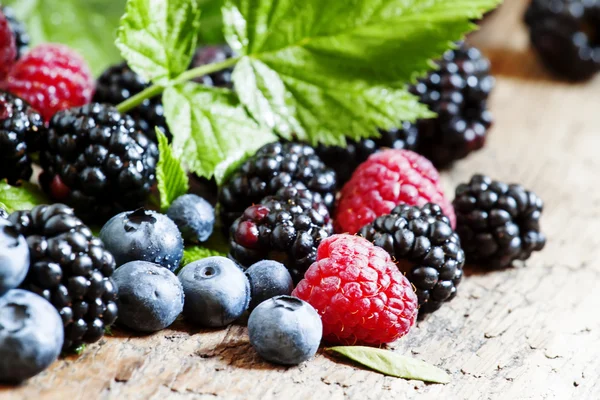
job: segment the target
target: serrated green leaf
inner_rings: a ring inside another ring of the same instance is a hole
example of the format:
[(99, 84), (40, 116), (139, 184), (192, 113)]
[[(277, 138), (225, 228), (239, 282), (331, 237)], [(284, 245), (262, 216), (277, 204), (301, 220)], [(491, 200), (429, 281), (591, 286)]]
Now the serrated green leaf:
[(450, 376), (441, 369), (425, 362), (420, 360), (398, 354), (392, 351), (370, 347), (362, 346), (339, 346), (326, 349), (344, 356), (362, 365), (386, 375), (402, 378), (434, 383), (446, 383), (450, 382)]
[(159, 155), (159, 159), (156, 170), (157, 181), (157, 185), (160, 197), (160, 209), (164, 212), (168, 209), (172, 202), (180, 196), (187, 193), (189, 189), (189, 180), (187, 175), (179, 160), (173, 154), (172, 149), (169, 144), (167, 138), (161, 130), (156, 127), (156, 133), (158, 141)]
[(46, 42), (63, 43), (78, 51), (88, 62), (95, 75), (99, 75), (106, 67), (121, 60), (120, 54), (114, 43), (119, 20), (125, 8), (125, 0), (3, 0), (2, 4), (11, 6), (19, 19), (25, 23), (33, 46)]
[(198, 0), (199, 6), (202, 11), (200, 28), (199, 43), (206, 44), (217, 44), (224, 43), (225, 41), (223, 33), (223, 25), (221, 9), (223, 5), (223, 0)]
[(40, 204), (47, 204), (48, 201), (44, 193), (36, 186), (28, 182), (24, 182), (19, 186), (11, 186), (5, 181), (0, 181), (0, 203), (5, 210), (10, 213), (22, 210), (29, 210)]
[(184, 254), (181, 265), (184, 266), (192, 262), (205, 258), (215, 256), (221, 256), (226, 257), (229, 252), (229, 244), (225, 235), (223, 235), (221, 229), (215, 229), (208, 241), (199, 246), (189, 246), (184, 249)]
[(200, 22), (200, 10), (196, 0), (128, 0), (125, 14), (122, 19), (118, 32), (116, 44), (132, 69), (147, 80), (160, 84), (166, 84), (170, 79), (175, 78), (188, 68), (196, 47)]
[(210, 178), (214, 175), (220, 185), (225, 173), (230, 165), (245, 157), (249, 152), (253, 152), (265, 144), (278, 139), (271, 132), (262, 128), (249, 117), (233, 92), (225, 89), (210, 88), (194, 83), (187, 83), (168, 88), (163, 94), (163, 100), (166, 118), (173, 136), (173, 149), (187, 167), (198, 175)]
[(225, 35), (231, 47), (243, 57), (236, 67), (233, 78), (240, 99), (255, 119), (286, 138), (297, 137), (306, 141), (344, 144), (344, 133), (356, 137), (376, 136), (376, 128), (391, 128), (398, 125), (399, 121), (428, 116), (425, 107), (419, 107), (409, 94), (398, 88), (399, 84), (408, 83), (431, 68), (431, 60), (438, 57), (467, 32), (476, 27), (469, 20), (478, 18), (487, 10), (498, 4), (499, 0), (358, 0), (337, 1), (307, 0), (300, 2), (292, 0), (230, 0), (224, 8)]

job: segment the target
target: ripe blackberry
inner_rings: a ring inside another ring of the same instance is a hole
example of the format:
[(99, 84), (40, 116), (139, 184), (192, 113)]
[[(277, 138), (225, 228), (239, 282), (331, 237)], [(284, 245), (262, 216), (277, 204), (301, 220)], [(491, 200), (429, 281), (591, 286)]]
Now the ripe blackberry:
[(529, 258), (533, 251), (539, 251), (544, 248), (546, 239), (544, 234), (540, 232), (539, 222), (543, 208), (543, 201), (534, 193), (526, 190), (520, 185), (508, 185), (491, 179), (482, 175), (474, 175), (468, 184), (462, 184), (457, 187), (454, 205), (457, 216), (457, 231), (461, 238), (468, 262), (477, 263), (490, 268), (501, 268), (509, 265), (515, 260), (525, 260)]
[(30, 41), (29, 35), (27, 33), (25, 25), (17, 19), (15, 14), (12, 8), (7, 6), (0, 6), (0, 9), (6, 18), (9, 24), (14, 36), (16, 45), (17, 53), (17, 59), (24, 55), (28, 50)]
[(462, 279), (465, 257), (459, 237), (452, 229), (449, 220), (438, 205), (429, 203), (422, 207), (410, 206), (402, 204), (393, 209), (390, 214), (379, 217), (372, 223), (362, 228), (359, 234), (388, 252), (398, 262), (398, 267), (415, 287), (420, 307), (419, 311), (420, 315), (433, 312), (440, 308), (443, 303), (452, 300), (457, 292), (457, 287)]
[(334, 169), (337, 175), (337, 179), (338, 185), (341, 185), (349, 180), (354, 170), (372, 154), (384, 148), (413, 150), (416, 148), (418, 136), (418, 130), (416, 125), (409, 122), (404, 122), (400, 128), (389, 130), (378, 130), (382, 137), (369, 139), (364, 139), (359, 142), (348, 140), (346, 147), (330, 146), (319, 145), (316, 150), (319, 155), (326, 165)]
[(7, 178), (9, 183), (14, 184), (20, 180), (28, 180), (32, 173), (31, 161), (28, 153), (38, 150), (40, 140), (45, 129), (43, 120), (40, 114), (32, 108), (23, 100), (6, 92), (0, 91), (0, 180)]
[(496, 82), (490, 74), (490, 63), (478, 49), (461, 43), (457, 49), (447, 51), (438, 63), (438, 69), (422, 79), (411, 88), (412, 93), (420, 97), (420, 101), (429, 106), (431, 110), (437, 113), (437, 118), (418, 121), (419, 139), (418, 152), (430, 159), (438, 168), (445, 167), (454, 161), (465, 157), (470, 153), (483, 147), (488, 129), (492, 123), (491, 115), (487, 107), (487, 99)]
[(287, 267), (295, 282), (301, 280), (309, 266), (315, 261), (318, 246), (321, 240), (333, 234), (333, 229), (328, 210), (322, 202), (319, 195), (307, 190), (298, 189), (294, 187), (284, 187), (278, 191), (275, 196), (269, 196), (262, 200), (260, 204), (253, 205), (246, 209), (242, 216), (235, 221), (230, 230), (230, 256), (245, 267), (249, 267), (256, 262), (267, 259), (279, 261)]
[[(96, 85), (96, 91), (92, 101), (100, 103), (107, 103), (115, 106), (135, 95), (147, 88), (151, 85), (128, 66), (126, 62), (118, 64), (106, 69), (98, 79)], [(152, 98), (144, 100), (140, 105), (127, 112), (134, 120), (139, 128), (147, 137), (156, 142), (156, 138), (155, 127), (158, 127), (170, 137), (170, 133), (167, 126), (164, 114), (164, 110), (161, 96), (157, 96)]]
[[(191, 64), (189, 68), (194, 68), (218, 62), (222, 62), (234, 56), (232, 49), (227, 45), (221, 45), (217, 46), (208, 46), (200, 47), (197, 49)], [(233, 68), (229, 68), (219, 71), (194, 79), (197, 82), (209, 86), (228, 88), (233, 88), (233, 83), (232, 78)]]
[(237, 218), (241, 216), (245, 209), (253, 204), (258, 204), (265, 196), (273, 195), (282, 187), (292, 185), (310, 190), (321, 195), (321, 199), (331, 211), (335, 199), (336, 179), (335, 172), (326, 166), (316, 154), (314, 149), (308, 145), (287, 142), (282, 144), (278, 142), (264, 145), (255, 155), (244, 162), (222, 187), (219, 196), (221, 219), (227, 229)]
[(530, 4), (525, 15), (525, 21), (530, 31), (530, 39), (533, 46), (546, 66), (557, 74), (573, 81), (580, 81), (589, 79), (600, 70), (600, 2), (596, 1), (566, 0), (533, 0)]
[(56, 201), (64, 202), (75, 208), (79, 217), (86, 221), (104, 222), (109, 218), (120, 212), (137, 208), (143, 204), (155, 180), (155, 171), (158, 154), (157, 146), (139, 131), (135, 129), (135, 123), (131, 117), (121, 114), (111, 106), (95, 103), (62, 111), (52, 118), (40, 156), (41, 165), (44, 171), (40, 178), (40, 182), (45, 191)]
[(10, 215), (9, 219), (21, 234), (25, 236), (29, 247), (31, 266), (22, 287), (43, 297), (54, 305), (62, 318), (65, 331), (64, 350), (73, 350), (83, 343), (92, 343), (97, 341), (103, 336), (105, 327), (110, 326), (117, 318), (117, 307), (115, 302), (117, 295), (116, 288), (111, 278), (115, 268), (115, 261), (111, 254), (105, 250), (101, 241), (93, 236), (91, 231), (74, 213), (73, 209), (61, 204), (35, 206), (31, 211), (19, 211)]

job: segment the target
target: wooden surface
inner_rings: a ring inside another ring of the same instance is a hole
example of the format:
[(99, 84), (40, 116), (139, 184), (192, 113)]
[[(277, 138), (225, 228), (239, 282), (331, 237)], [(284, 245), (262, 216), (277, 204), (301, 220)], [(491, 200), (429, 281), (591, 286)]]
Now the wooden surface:
[(56, 362), (49, 370), (17, 388), (0, 388), (0, 399), (211, 399), (215, 398), (292, 399), (475, 399), (600, 399), (600, 229), (600, 188), (597, 175), (600, 170), (600, 78), (586, 84), (570, 85), (551, 79), (529, 49), (526, 32), (521, 23), (524, 0), (509, 1), (486, 21), (482, 30), (471, 38), (491, 59), (498, 84), (490, 104), (497, 121), (485, 148), (443, 175), (448, 192), (475, 172), (487, 173), (500, 180), (518, 182), (537, 192), (547, 203), (541, 223), (549, 239), (546, 250), (516, 268), (490, 273), (469, 269), (456, 299), (413, 329), (410, 334), (393, 345), (396, 350), (441, 366), (453, 376), (449, 385), (431, 385), (387, 377), (338, 362), (321, 353), (314, 360), (293, 368), (274, 367), (260, 360), (249, 345), (244, 325), (216, 331), (192, 330), (180, 321), (171, 328), (150, 336), (135, 336), (115, 328), (115, 334), (88, 348), (85, 354)]

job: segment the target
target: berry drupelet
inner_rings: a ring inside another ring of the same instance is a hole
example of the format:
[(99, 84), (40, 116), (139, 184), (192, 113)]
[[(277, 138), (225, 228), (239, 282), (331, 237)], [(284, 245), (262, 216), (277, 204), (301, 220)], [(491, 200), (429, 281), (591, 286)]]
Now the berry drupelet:
[(600, 71), (600, 2), (595, 1), (567, 0), (533, 0), (530, 5), (525, 15), (525, 21), (529, 28), (531, 42), (545, 65), (558, 75), (570, 80), (577, 81), (587, 80)]
[(113, 256), (105, 250), (100, 239), (93, 237), (91, 230), (76, 217), (72, 209), (61, 204), (35, 206), (31, 211), (19, 211), (10, 215), (9, 219), (17, 229), (27, 240), (30, 256), (30, 268), (22, 287), (43, 297), (54, 305), (62, 318), (65, 331), (64, 350), (72, 350), (84, 343), (92, 343), (97, 341), (103, 336), (105, 327), (109, 326), (117, 319), (116, 289), (111, 278), (115, 268), (115, 262)]
[(317, 248), (321, 240), (333, 234), (333, 228), (327, 208), (320, 200), (320, 196), (307, 190), (299, 190), (294, 187), (286, 187), (279, 190), (276, 195), (267, 197), (259, 204), (251, 206), (245, 210), (242, 216), (235, 221), (230, 230), (230, 256), (246, 268), (257, 262), (266, 259), (276, 260), (284, 264), (290, 272), (295, 283), (301, 279), (308, 268), (315, 260)]
[(390, 214), (379, 217), (372, 223), (362, 228), (359, 234), (388, 252), (398, 263), (398, 267), (415, 287), (420, 306), (419, 313), (422, 315), (433, 312), (440, 308), (443, 303), (452, 300), (456, 295), (458, 286), (462, 278), (465, 255), (461, 247), (459, 236), (453, 230), (448, 219), (443, 213), (442, 209), (436, 204), (429, 203), (421, 207), (400, 205), (393, 209)]
[(411, 88), (411, 92), (420, 97), (420, 101), (428, 106), (437, 114), (437, 118), (418, 121), (419, 139), (418, 152), (430, 159), (439, 168), (446, 167), (454, 161), (465, 157), (470, 153), (483, 147), (488, 129), (492, 123), (491, 115), (487, 107), (487, 99), (496, 82), (490, 74), (490, 62), (475, 48), (460, 42), (458, 49), (447, 51), (438, 63), (438, 68)]
[(265, 196), (273, 195), (281, 188), (290, 185), (305, 188), (320, 195), (320, 199), (330, 210), (334, 203), (336, 184), (336, 175), (334, 171), (326, 166), (316, 154), (314, 149), (307, 145), (287, 142), (282, 144), (278, 142), (265, 145), (253, 156), (244, 162), (238, 169), (222, 186), (219, 196), (221, 219), (225, 227), (229, 227), (235, 219), (242, 215), (245, 209), (253, 204), (258, 204)]
[(40, 114), (32, 108), (23, 100), (6, 92), (0, 91), (0, 180), (7, 178), (9, 183), (13, 184), (20, 180), (28, 180), (32, 173), (31, 161), (28, 153), (38, 150), (40, 141), (45, 131), (44, 122)]
[(468, 184), (462, 184), (457, 187), (454, 202), (455, 209), (457, 216), (457, 231), (461, 238), (468, 263), (477, 263), (489, 268), (500, 268), (508, 266), (515, 260), (525, 260), (529, 258), (533, 251), (541, 251), (545, 245), (546, 238), (540, 231), (540, 219), (543, 208), (543, 202), (535, 193), (525, 190), (521, 185), (509, 185), (493, 180), (486, 176), (480, 175), (474, 175)]
[(16, 48), (17, 51), (16, 58), (17, 59), (24, 55), (29, 49), (30, 39), (25, 26), (22, 22), (17, 19), (15, 14), (12, 8), (7, 6), (0, 6), (0, 10), (4, 15), (9, 25), (15, 40)]
[(111, 106), (93, 103), (88, 105), (59, 112), (52, 118), (40, 158), (41, 164), (44, 171), (39, 180), (43, 188), (54, 200), (66, 203), (75, 208), (79, 217), (86, 221), (104, 222), (119, 212), (136, 208), (142, 205), (155, 181), (155, 172), (158, 155), (158, 147), (139, 131), (135, 129), (135, 123), (131, 117), (121, 114)]
[[(232, 49), (227, 45), (221, 45), (217, 46), (208, 46), (200, 47), (197, 49), (192, 61), (190, 68), (196, 68), (205, 65), (224, 61), (234, 56)], [(233, 88), (233, 83), (232, 78), (233, 68), (228, 68), (194, 79), (194, 80), (207, 86), (214, 87)]]
[[(93, 101), (100, 103), (105, 103), (113, 105), (117, 105), (142, 91), (151, 85), (136, 73), (124, 62), (113, 66), (106, 69), (98, 79), (96, 85), (96, 90)], [(155, 126), (159, 128), (169, 136), (170, 134), (166, 123), (161, 95), (148, 99), (146, 99), (138, 106), (127, 112), (134, 120), (141, 131), (149, 138), (156, 142)]]
[(418, 130), (416, 125), (409, 122), (404, 122), (400, 128), (388, 130), (379, 130), (380, 137), (355, 141), (348, 140), (346, 147), (330, 146), (319, 145), (316, 150), (319, 155), (326, 165), (334, 169), (337, 175), (338, 186), (348, 181), (355, 169), (371, 155), (381, 149), (387, 148), (415, 150), (417, 144), (418, 134)]

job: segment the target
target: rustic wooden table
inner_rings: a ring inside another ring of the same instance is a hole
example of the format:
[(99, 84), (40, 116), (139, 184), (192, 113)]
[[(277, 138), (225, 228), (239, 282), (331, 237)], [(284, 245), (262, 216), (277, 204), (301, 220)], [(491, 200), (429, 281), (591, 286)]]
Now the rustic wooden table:
[(581, 85), (561, 83), (547, 74), (531, 52), (521, 19), (525, 4), (524, 0), (507, 0), (503, 7), (487, 19), (481, 31), (470, 39), (491, 58), (498, 84), (490, 104), (497, 120), (485, 148), (443, 175), (448, 192), (475, 172), (487, 173), (500, 180), (518, 182), (537, 192), (547, 202), (542, 223), (549, 240), (547, 248), (524, 264), (504, 271), (484, 272), (470, 268), (455, 300), (414, 328), (409, 335), (392, 346), (396, 351), (418, 357), (446, 369), (453, 377), (448, 385), (431, 385), (384, 376), (341, 363), (321, 353), (310, 362), (291, 368), (276, 367), (262, 361), (250, 348), (244, 325), (216, 331), (193, 330), (179, 321), (172, 328), (150, 336), (139, 336), (120, 330), (91, 347), (80, 357), (70, 357), (55, 363), (49, 370), (19, 387), (0, 387), (0, 399), (201, 399), (205, 398), (300, 399), (400, 399), (404, 398), (469, 399), (600, 399), (600, 224), (600, 186), (597, 179), (600, 168), (600, 78)]

